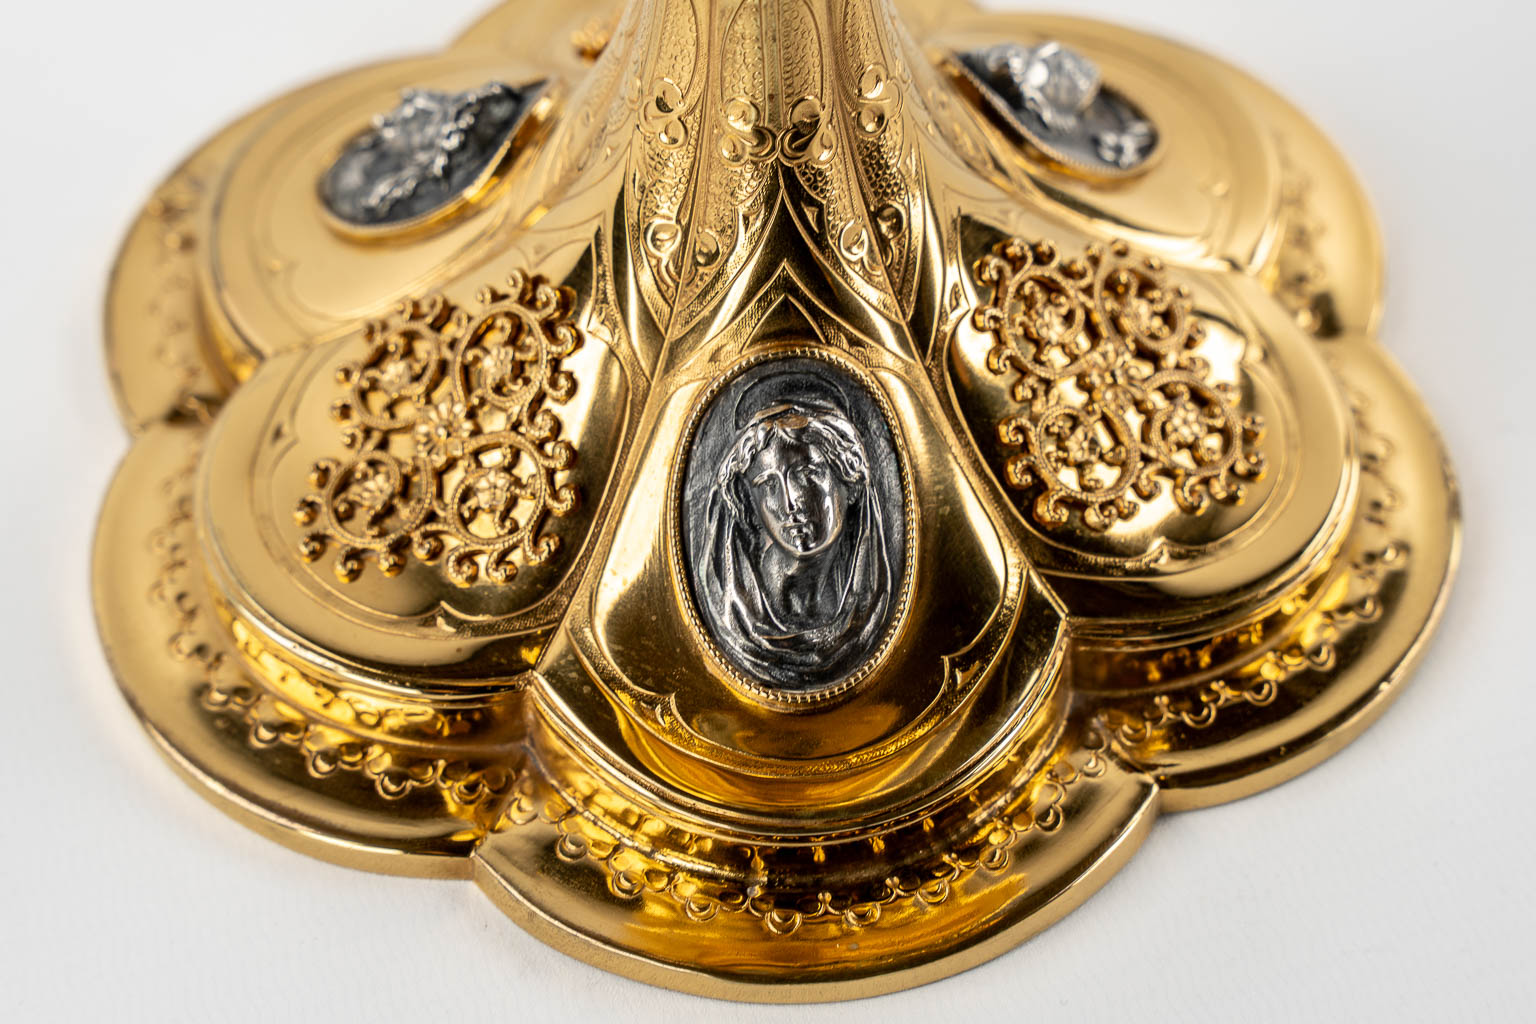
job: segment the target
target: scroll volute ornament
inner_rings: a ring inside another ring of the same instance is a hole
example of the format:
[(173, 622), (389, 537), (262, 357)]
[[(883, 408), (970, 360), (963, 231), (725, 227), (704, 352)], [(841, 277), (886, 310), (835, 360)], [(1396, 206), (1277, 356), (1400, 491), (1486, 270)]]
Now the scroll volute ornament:
[[(535, 933), (615, 970), (690, 990), (750, 999), (840, 998), (914, 984), (973, 964), (1079, 901), (1127, 856), (1159, 809), (1213, 802), (1270, 785), (1322, 758), (1381, 708), (1438, 610), (1456, 548), (1454, 496), (1427, 420), (1375, 341), (1376, 241), (1352, 179), (1309, 122), (1225, 65), (1150, 37), (1067, 19), (996, 15), (913, 1), (909, 32), (886, 0), (634, 0), (623, 11), (496, 9), (443, 55), (376, 67), (299, 92), (210, 142), (134, 229), (112, 294), (111, 354), (138, 437), (103, 513), (95, 578), (103, 632), (124, 689), (161, 745), (232, 809), (310, 851), (390, 871), (466, 873)], [(984, 70), (1066, 68), (1072, 90), (1029, 79), (989, 98)], [(177, 356), (163, 381), (132, 358), (148, 345)], [(1154, 147), (1094, 136), (1131, 116)], [(155, 334), (150, 307), (184, 311), (181, 333)], [(1337, 215), (1323, 234), (1310, 221), (1309, 188)], [(1053, 155), (1110, 153), (1113, 176)], [(382, 211), (364, 231), (337, 218), (351, 209)], [(978, 58), (1001, 40), (1018, 59), (1006, 65)], [(1092, 111), (1101, 87), (1121, 121)]]

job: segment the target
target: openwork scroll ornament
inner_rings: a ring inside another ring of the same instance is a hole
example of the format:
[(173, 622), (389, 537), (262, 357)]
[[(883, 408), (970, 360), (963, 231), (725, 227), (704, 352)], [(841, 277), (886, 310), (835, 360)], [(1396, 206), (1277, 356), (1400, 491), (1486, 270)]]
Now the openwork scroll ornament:
[(1244, 495), (1244, 482), (1259, 478), (1266, 463), (1257, 448), (1264, 428), (1259, 416), (1240, 413), (1237, 387), (1210, 381), (1210, 366), (1193, 351), (1205, 337), (1186, 288), (1168, 283), (1159, 260), (1134, 257), (1125, 243), (1089, 247), (1082, 258), (1063, 261), (1052, 242), (1029, 244), (1014, 238), (978, 262), (977, 279), (994, 290), (991, 302), (975, 311), (974, 324), (995, 337), (986, 363), (995, 374), (1013, 374), (1012, 397), (1021, 410), (998, 423), (1000, 440), (1018, 451), (1006, 458), (1007, 483), (1021, 489), (1038, 488), (1032, 515), (1044, 527), (1062, 527), (1076, 510), (1086, 528), (1101, 531), (1136, 514), (1143, 502), (1159, 496), (1165, 480), (1179, 509), (1190, 514), (1204, 513), (1213, 502), (1238, 503)]
[(456, 308), (440, 296), (406, 302), (391, 319), (367, 326), (367, 355), (338, 369), (337, 381), (347, 392), (331, 408), (352, 459), (319, 459), (310, 471), (311, 492), (297, 504), (299, 525), (315, 527), (301, 543), (300, 554), (310, 562), (336, 546), (335, 572), (344, 582), (357, 578), (370, 554), (386, 576), (403, 570), (408, 553), (426, 564), (440, 564), (451, 581), (465, 587), (483, 577), (497, 584), (514, 580), (518, 564), (544, 564), (558, 550), (559, 538), (544, 531), (549, 516), (566, 516), (578, 506), (578, 490), (558, 476), (573, 465), (577, 455), (550, 404), (567, 402), (575, 391), (575, 380), (560, 364), (581, 345), (580, 334), (568, 318), (570, 295), (539, 278), (513, 273), (503, 289), (483, 289), (477, 314)]

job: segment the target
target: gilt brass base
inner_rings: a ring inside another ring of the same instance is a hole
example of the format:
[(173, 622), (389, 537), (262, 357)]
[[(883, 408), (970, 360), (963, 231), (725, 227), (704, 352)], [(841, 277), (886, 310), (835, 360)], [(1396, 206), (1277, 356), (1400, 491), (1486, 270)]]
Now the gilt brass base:
[[(516, 921), (549, 944), (618, 974), (706, 996), (777, 1002), (856, 998), (925, 983), (997, 956), (1075, 908), (1132, 855), (1158, 813), (1234, 800), (1295, 776), (1353, 739), (1394, 697), (1439, 616), (1458, 553), (1457, 492), (1430, 417), (1379, 341), (1381, 245), (1360, 188), (1334, 148), (1284, 100), (1225, 64), (1156, 37), (1075, 18), (992, 13), (921, 0), (634, 0), (621, 14), (599, 0), (498, 7), (443, 53), (351, 71), (279, 98), (210, 139), (164, 183), (129, 232), (108, 293), (107, 361), (133, 444), (104, 503), (93, 586), (101, 634), (124, 695), (175, 768), (246, 824), (309, 855), (378, 872), (472, 879)], [(1059, 77), (1010, 107), (1007, 69), (1059, 58)], [(409, 148), (432, 132), (435, 166)]]

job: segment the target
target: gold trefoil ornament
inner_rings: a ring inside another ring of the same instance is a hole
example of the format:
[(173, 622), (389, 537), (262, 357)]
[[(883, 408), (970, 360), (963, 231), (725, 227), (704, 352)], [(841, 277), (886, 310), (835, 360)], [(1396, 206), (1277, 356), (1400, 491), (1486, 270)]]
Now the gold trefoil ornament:
[(1155, 37), (1069, 17), (991, 13), (923, 0), (580, 0), (495, 8), (442, 54), (372, 66), (295, 91), (214, 135), (163, 184), (130, 231), (108, 294), (108, 362), (133, 443), (102, 509), (93, 574), (101, 633), (124, 693), (163, 752), (216, 802), (263, 832), (315, 855), (372, 870), (473, 879), (518, 922), (560, 949), (648, 982), (729, 999), (785, 1001), (856, 997), (921, 984), (998, 955), (1080, 903), (1131, 855), (1158, 813), (1228, 801), (1286, 780), (1344, 745), (1394, 697), (1440, 611), (1457, 553), (1457, 494), (1430, 419), (1378, 340), (1381, 251), (1366, 200), (1338, 153), (1285, 101), (1214, 59)]

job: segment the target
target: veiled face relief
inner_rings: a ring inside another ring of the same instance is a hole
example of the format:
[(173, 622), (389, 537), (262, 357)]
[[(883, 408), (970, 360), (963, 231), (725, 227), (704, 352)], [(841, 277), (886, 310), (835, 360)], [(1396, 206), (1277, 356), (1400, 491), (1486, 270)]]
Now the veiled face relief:
[(906, 562), (903, 494), (892, 435), (878, 404), (861, 383), (827, 361), (800, 357), (777, 359), (748, 369), (722, 389), (703, 414), (689, 459), (682, 514), (688, 573), (699, 615), (719, 649), (738, 671), (773, 689), (799, 695), (831, 688), (857, 671), (873, 656), (889, 622)]
[(818, 436), (805, 437), (812, 430), (824, 437), (840, 426), (852, 437), (851, 425), (790, 406), (777, 417), (766, 422), (772, 439), (750, 464), (747, 473), (758, 514), (774, 544), (793, 560), (808, 559), (824, 554), (840, 537), (850, 496), (849, 486), (862, 487), (866, 471), (861, 448), (850, 461), (853, 476), (845, 482)]

